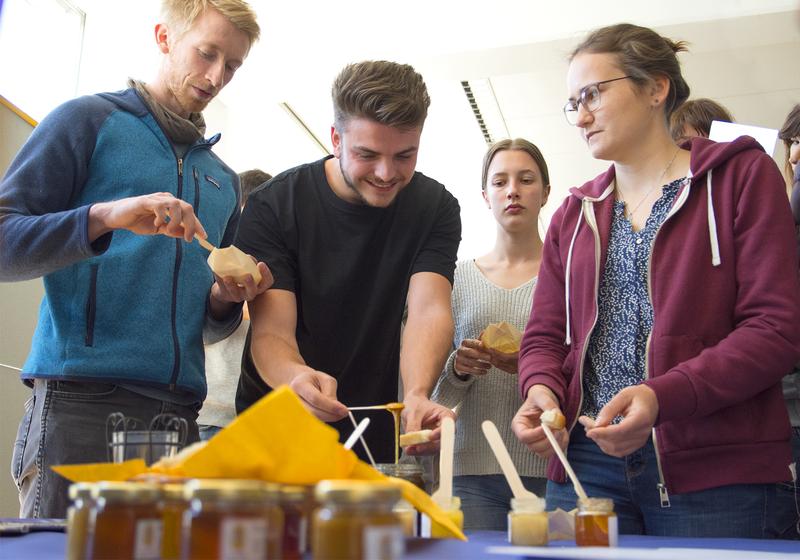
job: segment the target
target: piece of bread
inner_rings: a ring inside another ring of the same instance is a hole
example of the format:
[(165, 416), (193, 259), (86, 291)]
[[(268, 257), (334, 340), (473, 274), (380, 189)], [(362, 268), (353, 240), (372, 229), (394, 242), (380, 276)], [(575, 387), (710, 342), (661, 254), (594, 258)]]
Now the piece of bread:
[(566, 424), (565, 417), (559, 410), (554, 408), (543, 412), (540, 417), (540, 423), (546, 425), (552, 429), (564, 429)]
[(405, 433), (400, 435), (399, 442), (400, 447), (407, 447), (413, 445), (429, 442), (431, 439), (432, 430), (428, 429)]

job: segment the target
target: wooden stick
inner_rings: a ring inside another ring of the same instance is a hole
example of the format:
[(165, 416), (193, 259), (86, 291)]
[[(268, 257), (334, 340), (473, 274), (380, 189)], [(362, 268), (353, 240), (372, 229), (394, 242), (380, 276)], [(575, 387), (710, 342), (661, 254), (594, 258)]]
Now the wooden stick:
[[(377, 468), (375, 461), (371, 453), (363, 436), (363, 432), (359, 437), (360, 441), (371, 463), (373, 468)], [(356, 430), (358, 429), (358, 424), (353, 416), (352, 412), (348, 412), (349, 417), (353, 425)]]
[(217, 248), (205, 239), (201, 237), (196, 233), (195, 232), (194, 238), (198, 240), (199, 244), (204, 248), (210, 252), (216, 249)]
[(563, 451), (556, 440), (549, 427), (545, 424), (541, 424), (542, 427), (550, 443), (566, 470), (574, 486), (576, 492), (581, 499), (587, 499), (588, 497), (579, 481), (578, 480)]

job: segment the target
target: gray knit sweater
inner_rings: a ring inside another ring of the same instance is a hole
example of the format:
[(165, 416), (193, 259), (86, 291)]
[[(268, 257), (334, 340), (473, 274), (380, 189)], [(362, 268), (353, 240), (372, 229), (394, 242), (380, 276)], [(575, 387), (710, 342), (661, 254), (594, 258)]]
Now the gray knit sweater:
[(506, 321), (523, 331), (529, 317), (536, 277), (515, 289), (505, 289), (492, 284), (482, 273), (472, 259), (457, 262), (452, 299), (455, 328), (454, 347), (433, 393), (432, 399), (451, 408), (460, 403), (456, 425), (454, 475), (475, 475), (498, 474), (502, 472), (482, 432), (481, 423), (488, 419), (495, 423), (521, 476), (545, 477), (546, 461), (538, 457), (517, 440), (511, 429), (511, 420), (522, 403), (517, 385), (518, 377), (492, 367), (484, 376), (470, 376), (464, 381), (457, 378), (454, 369), (455, 351), (463, 339), (477, 339), (482, 330), (491, 323)]

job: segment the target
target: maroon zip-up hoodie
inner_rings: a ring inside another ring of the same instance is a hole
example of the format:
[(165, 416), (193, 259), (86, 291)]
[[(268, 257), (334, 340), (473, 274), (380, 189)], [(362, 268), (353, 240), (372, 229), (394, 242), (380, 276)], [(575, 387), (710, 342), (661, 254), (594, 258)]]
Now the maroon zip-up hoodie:
[[(691, 144), (691, 183), (681, 189), (671, 210), (654, 239), (648, 277), (654, 320), (648, 347), (646, 383), (657, 394), (659, 409), (654, 435), (664, 492), (682, 493), (739, 483), (766, 483), (790, 480), (790, 428), (779, 382), (800, 358), (800, 282), (796, 265), (793, 223), (781, 173), (752, 137), (742, 137), (728, 144), (695, 138)], [(551, 220), (531, 314), (522, 342), (519, 361), (520, 385), (523, 399), (533, 384), (544, 384), (554, 391), (567, 418), (567, 428), (574, 427), (583, 396), (582, 379), (586, 347), (597, 316), (597, 292), (606, 261), (613, 211), (614, 167), (570, 194)], [(563, 483), (565, 474), (557, 459), (549, 461), (548, 478)]]

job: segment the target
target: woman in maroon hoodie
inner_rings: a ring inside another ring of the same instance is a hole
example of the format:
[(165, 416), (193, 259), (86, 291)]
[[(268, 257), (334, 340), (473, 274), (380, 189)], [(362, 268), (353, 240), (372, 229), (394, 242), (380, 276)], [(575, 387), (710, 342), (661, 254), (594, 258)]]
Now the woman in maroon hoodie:
[[(519, 357), (520, 387), (525, 402), (512, 423), (517, 437), (534, 451), (547, 456), (552, 452), (539, 425), (540, 412), (557, 407), (567, 416), (567, 426), (557, 434), (589, 496), (614, 498), (621, 532), (665, 535), (770, 537), (780, 530), (774, 507), (776, 483), (790, 479), (789, 424), (779, 382), (800, 357), (800, 288), (794, 256), (792, 220), (780, 171), (754, 140), (746, 136), (728, 144), (693, 138), (689, 150), (678, 148), (668, 130), (669, 115), (690, 94), (675, 53), (686, 49), (646, 28), (622, 24), (594, 31), (572, 54), (567, 79), (569, 100), (563, 108), (568, 121), (578, 127), (593, 157), (613, 162), (608, 171), (572, 191), (553, 218), (547, 235), (537, 289)], [(548, 508), (573, 509), (576, 497), (557, 460), (551, 459), (548, 470)]]

